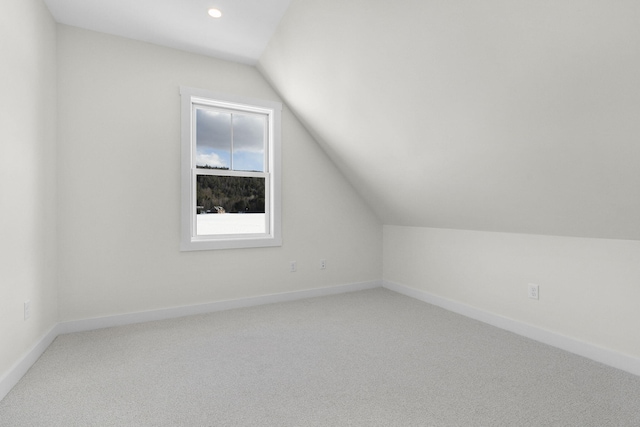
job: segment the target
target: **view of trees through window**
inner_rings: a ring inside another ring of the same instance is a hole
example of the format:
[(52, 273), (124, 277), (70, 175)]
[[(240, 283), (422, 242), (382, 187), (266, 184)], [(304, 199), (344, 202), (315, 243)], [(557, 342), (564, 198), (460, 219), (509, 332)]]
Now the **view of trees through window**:
[(196, 197), (197, 209), (199, 214), (208, 213), (265, 213), (265, 179), (260, 177), (237, 177), (231, 176), (197, 175), (197, 179)]

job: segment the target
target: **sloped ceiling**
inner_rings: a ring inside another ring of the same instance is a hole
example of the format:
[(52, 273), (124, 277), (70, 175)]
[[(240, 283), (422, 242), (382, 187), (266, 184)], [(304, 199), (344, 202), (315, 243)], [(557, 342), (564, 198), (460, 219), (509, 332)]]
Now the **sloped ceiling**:
[(551, 0), (534, 1), (488, 0), (482, 2), (407, 0), (397, 2), (354, 0), (293, 0), (257, 66), (319, 141), (385, 224), (640, 240), (640, 1)]

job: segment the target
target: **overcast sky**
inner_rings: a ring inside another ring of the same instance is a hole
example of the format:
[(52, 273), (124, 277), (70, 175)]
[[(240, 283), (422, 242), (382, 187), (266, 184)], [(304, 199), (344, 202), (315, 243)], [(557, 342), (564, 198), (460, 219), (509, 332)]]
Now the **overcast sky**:
[(208, 165), (214, 167), (231, 167), (231, 143), (233, 134), (233, 170), (264, 171), (264, 134), (266, 122), (266, 116), (258, 115), (234, 113), (232, 118), (232, 113), (227, 113), (201, 109), (196, 109), (196, 165), (201, 166)]

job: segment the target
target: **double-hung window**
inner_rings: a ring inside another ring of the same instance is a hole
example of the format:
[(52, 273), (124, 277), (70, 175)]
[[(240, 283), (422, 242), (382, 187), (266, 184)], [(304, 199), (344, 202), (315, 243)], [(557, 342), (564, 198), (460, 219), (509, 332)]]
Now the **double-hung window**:
[(279, 102), (231, 97), (191, 88), (181, 87), (182, 119), (182, 221), (181, 250), (198, 250), (274, 246), (281, 246), (280, 225), (280, 151), (279, 147), (281, 106)]

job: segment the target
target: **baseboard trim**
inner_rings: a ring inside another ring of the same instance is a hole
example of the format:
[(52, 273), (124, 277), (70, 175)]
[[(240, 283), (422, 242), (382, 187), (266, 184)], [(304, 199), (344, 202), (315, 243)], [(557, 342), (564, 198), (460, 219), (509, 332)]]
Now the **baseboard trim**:
[(63, 322), (56, 324), (36, 342), (37, 343), (0, 378), (0, 401), (4, 398), (45, 351), (58, 335), (139, 323), (255, 306), (358, 291), (382, 287), (485, 323), (570, 352), (627, 372), (640, 376), (640, 359), (623, 354), (502, 316), (401, 284), (383, 280), (357, 283), (274, 294), (157, 310)]
[(298, 300), (308, 298), (338, 294), (382, 287), (382, 281), (373, 281), (318, 288), (314, 288), (305, 290), (264, 295), (260, 296), (220, 301), (216, 302), (155, 310), (71, 321), (59, 323), (61, 334), (87, 331), (105, 328), (145, 322), (203, 314), (232, 309), (249, 307), (274, 303)]
[(26, 352), (24, 356), (20, 359), (6, 372), (0, 378), (0, 402), (27, 372), (55, 339), (59, 334), (58, 325), (55, 325), (34, 344), (31, 349)]
[(393, 291), (491, 325), (569, 352), (630, 373), (640, 376), (640, 359), (569, 337), (516, 320), (470, 306), (460, 302), (445, 298), (401, 284), (383, 280), (383, 287)]

